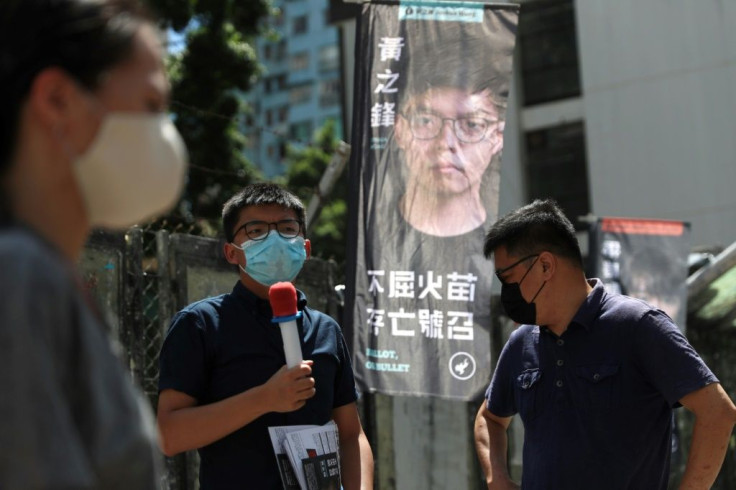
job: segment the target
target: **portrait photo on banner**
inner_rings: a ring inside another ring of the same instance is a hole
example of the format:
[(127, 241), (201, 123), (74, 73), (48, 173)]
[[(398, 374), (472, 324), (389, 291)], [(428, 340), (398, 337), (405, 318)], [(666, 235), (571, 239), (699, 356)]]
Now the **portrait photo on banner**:
[(354, 146), (351, 172), (360, 178), (352, 197), (356, 212), (351, 244), (356, 252), (351, 311), (357, 376), (362, 387), (370, 391), (470, 399), (480, 394), (490, 375), (490, 300), (492, 265), (482, 254), (484, 232), (497, 218), (500, 169), (518, 6), (470, 4), (466, 7), (402, 5), (366, 5), (360, 20), (360, 63), (356, 68), (356, 102), (353, 134)]

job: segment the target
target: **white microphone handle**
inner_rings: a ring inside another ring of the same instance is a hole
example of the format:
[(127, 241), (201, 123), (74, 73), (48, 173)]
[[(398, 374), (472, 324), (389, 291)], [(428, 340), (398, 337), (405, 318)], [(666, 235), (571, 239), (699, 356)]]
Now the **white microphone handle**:
[(279, 323), (283, 342), (287, 367), (291, 368), (298, 365), (302, 362), (302, 354), (296, 321), (294, 320)]

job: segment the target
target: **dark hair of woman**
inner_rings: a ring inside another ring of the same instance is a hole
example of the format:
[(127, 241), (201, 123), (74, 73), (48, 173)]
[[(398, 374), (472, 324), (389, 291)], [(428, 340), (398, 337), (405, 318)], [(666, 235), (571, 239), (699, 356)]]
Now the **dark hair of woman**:
[(15, 148), (20, 111), (35, 78), (43, 70), (52, 66), (61, 68), (86, 88), (92, 90), (97, 87), (104, 72), (124, 59), (131, 52), (133, 38), (142, 23), (149, 22), (148, 12), (135, 0), (3, 0), (0, 5), (0, 102), (0, 177), (11, 163)]

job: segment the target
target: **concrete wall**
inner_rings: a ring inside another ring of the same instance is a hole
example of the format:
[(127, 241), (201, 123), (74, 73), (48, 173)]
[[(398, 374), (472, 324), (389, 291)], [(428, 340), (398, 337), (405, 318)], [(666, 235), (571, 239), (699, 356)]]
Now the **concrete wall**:
[(736, 29), (736, 3), (731, 0), (623, 0), (615, 2), (604, 0), (582, 0), (576, 2), (577, 23), (587, 143), (591, 201), (593, 214), (681, 219), (692, 222), (693, 244), (730, 244), (736, 237), (736, 198), (733, 191), (736, 180)]

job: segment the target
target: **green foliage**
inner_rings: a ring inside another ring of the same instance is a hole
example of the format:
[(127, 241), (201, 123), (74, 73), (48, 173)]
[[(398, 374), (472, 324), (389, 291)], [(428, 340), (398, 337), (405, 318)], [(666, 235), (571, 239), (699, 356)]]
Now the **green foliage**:
[[(288, 146), (286, 156), (288, 168), (283, 184), (302, 199), (306, 206), (312, 197), (334, 153), (338, 143), (334, 121), (329, 121), (316, 132), (312, 145), (305, 147)], [(347, 172), (344, 171), (328, 196), (325, 196), (321, 212), (317, 220), (309, 225), (308, 236), (312, 243), (312, 252), (314, 256), (334, 260), (341, 265), (345, 263), (347, 220)]]
[(240, 94), (249, 90), (260, 72), (253, 40), (262, 29), (260, 21), (273, 12), (268, 0), (147, 0), (163, 26), (184, 34), (186, 45), (184, 49), (170, 56), (167, 65), (172, 86), (171, 107), (175, 122), (187, 145), (190, 158), (189, 179), (180, 206), (166, 219), (166, 223), (195, 225), (201, 220), (199, 231), (218, 229), (222, 204), (233, 194), (248, 183), (262, 178), (259, 171), (245, 158), (243, 153), (245, 142), (240, 126), (248, 109)]

